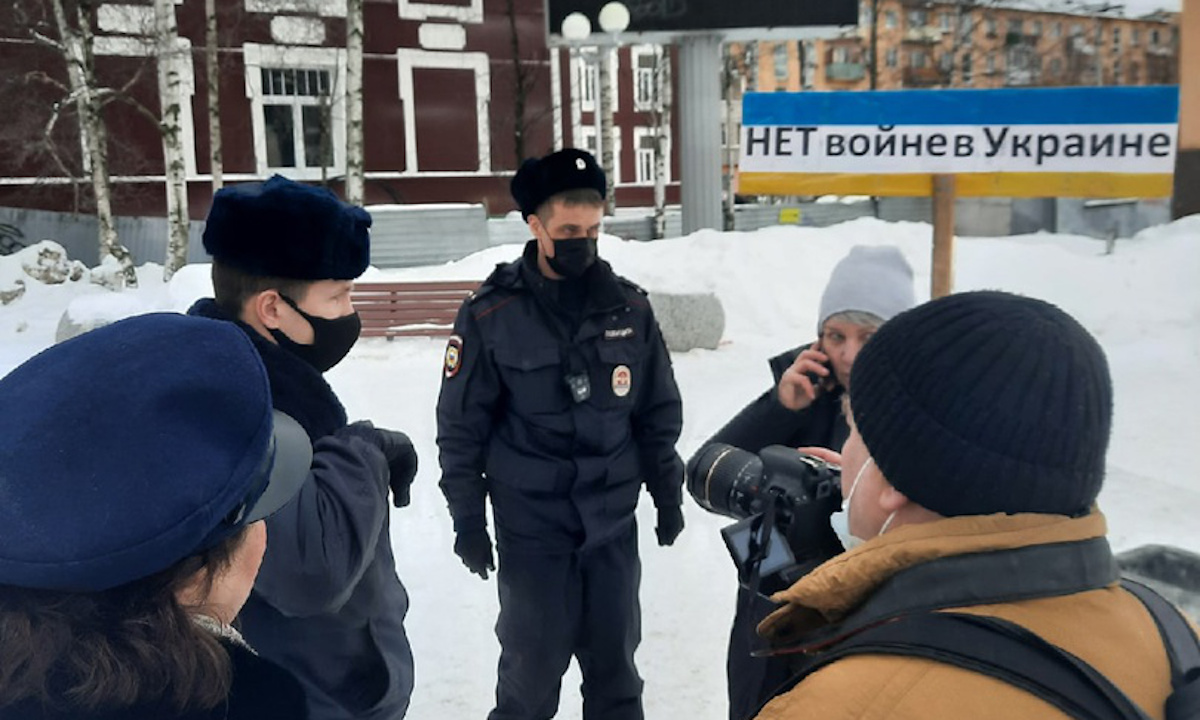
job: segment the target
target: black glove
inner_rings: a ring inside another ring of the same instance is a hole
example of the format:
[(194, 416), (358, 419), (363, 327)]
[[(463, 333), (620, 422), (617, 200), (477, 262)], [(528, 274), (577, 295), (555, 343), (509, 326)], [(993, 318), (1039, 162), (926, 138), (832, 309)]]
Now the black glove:
[(409, 437), (404, 432), (376, 428), (379, 438), (379, 445), (387, 460), (390, 473), (389, 483), (392, 493), (394, 506), (398, 508), (407, 506), (410, 501), (410, 489), (416, 474), (418, 465), (417, 454)]
[(488, 578), (488, 570), (495, 570), (491, 538), (485, 528), (478, 528), (457, 533), (456, 540), (454, 546), (454, 552), (460, 557), (467, 568), (485, 580)]
[(360, 420), (343, 427), (334, 434), (340, 437), (356, 437), (377, 447), (384, 456), (389, 468), (389, 483), (395, 507), (403, 507), (409, 504), (411, 484), (417, 471), (417, 456), (410, 439), (404, 433), (375, 427), (370, 421)]
[(351, 423), (335, 431), (334, 436), (340, 438), (355, 437), (379, 448), (380, 443), (377, 430), (370, 421), (362, 420)]
[(680, 506), (676, 505), (657, 509), (657, 524), (655, 530), (659, 546), (668, 546), (672, 545), (683, 529), (685, 524), (683, 514)]

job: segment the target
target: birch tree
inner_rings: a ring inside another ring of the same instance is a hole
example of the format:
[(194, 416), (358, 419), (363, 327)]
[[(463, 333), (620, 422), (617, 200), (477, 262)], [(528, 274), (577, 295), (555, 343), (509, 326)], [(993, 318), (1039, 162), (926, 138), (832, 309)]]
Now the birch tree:
[(601, 164), (606, 175), (606, 215), (611, 216), (615, 215), (616, 204), (615, 191), (614, 117), (613, 106), (612, 81), (615, 50), (607, 47), (600, 47), (598, 60), (599, 72), (597, 94), (599, 103), (600, 123)]
[(223, 187), (223, 146), (221, 136), (220, 107), (220, 74), (218, 24), (215, 0), (205, 0), (205, 65), (207, 81), (210, 162), (212, 181), (212, 189), (214, 194)]
[(166, 185), (168, 238), (163, 280), (168, 280), (186, 263), (188, 246), (189, 222), (186, 169), (182, 135), (181, 118), (184, 79), (178, 62), (181, 45), (177, 29), (174, 0), (155, 0), (155, 37), (161, 117), (159, 128), (161, 133)]
[(364, 138), (363, 115), (363, 84), (364, 0), (347, 0), (347, 59), (346, 82), (346, 156), (345, 195), (348, 202), (357, 205), (363, 205), (365, 197)]
[[(92, 26), (92, 6), (90, 0), (78, 0), (70, 17), (62, 0), (50, 0), (59, 37), (55, 39), (35, 32), (35, 40), (56, 49), (66, 62), (70, 94), (66, 101), (75, 104), (84, 154), (84, 168), (89, 172), (95, 201), (98, 226), (99, 255), (102, 261), (111, 256), (120, 264), (125, 286), (137, 287), (137, 278), (132, 256), (119, 240), (113, 216), (109, 176), (107, 131), (102, 115), (102, 94), (97, 82), (94, 60), (94, 34)], [(57, 121), (60, 105), (51, 116), (51, 125)]]
[(671, 59), (670, 48), (659, 46), (656, 50), (655, 81), (655, 92), (652, 115), (655, 131), (654, 158), (654, 221), (653, 238), (658, 239), (666, 237), (666, 183), (670, 159), (669, 148), (669, 135), (672, 105), (671, 86)]

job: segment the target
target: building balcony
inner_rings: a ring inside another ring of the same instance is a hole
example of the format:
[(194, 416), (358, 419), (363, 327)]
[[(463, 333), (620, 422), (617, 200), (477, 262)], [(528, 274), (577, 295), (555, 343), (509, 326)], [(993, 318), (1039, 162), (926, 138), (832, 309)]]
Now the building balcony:
[(942, 32), (940, 28), (929, 26), (924, 27), (910, 28), (904, 32), (903, 39), (903, 43), (930, 44), (936, 44), (941, 42), (942, 36)]
[(1021, 46), (1036, 47), (1040, 39), (1039, 35), (1026, 34), (1015, 32), (1008, 32), (1005, 36), (1005, 46), (1010, 47)]
[(908, 67), (903, 69), (903, 85), (907, 88), (930, 87), (948, 84), (951, 73), (942, 70), (937, 67), (918, 68)]
[(863, 63), (834, 62), (826, 64), (826, 81), (851, 82), (862, 80), (866, 75), (866, 67)]

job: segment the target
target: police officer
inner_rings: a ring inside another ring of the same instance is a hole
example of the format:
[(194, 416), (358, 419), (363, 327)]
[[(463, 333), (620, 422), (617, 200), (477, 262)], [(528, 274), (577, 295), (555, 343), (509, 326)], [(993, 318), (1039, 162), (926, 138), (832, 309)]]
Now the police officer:
[(294, 673), (304, 686), (313, 720), (398, 720), (406, 715), (413, 686), (413, 657), (403, 622), (408, 606), (408, 593), (397, 575), (390, 536), (390, 506), (406, 507), (417, 468), (416, 452), (405, 433), (375, 427), (367, 421), (349, 422), (345, 408), (323, 374), (342, 360), (359, 338), (360, 320), (349, 298), (353, 282), (369, 266), (371, 217), (364, 209), (341, 202), (331, 191), (275, 176), (263, 182), (225, 187), (214, 196), (204, 232), (204, 248), (211, 254), (214, 297), (198, 300), (188, 313), (234, 324), (253, 342), (267, 371), (275, 407), (298, 420), (313, 444), (310, 475), (295, 499), (268, 521), (269, 545), (252, 594), (240, 616), (243, 632), (258, 652)]
[(646, 484), (656, 507), (658, 544), (671, 545), (685, 525), (681, 511), (682, 463), (674, 448), (682, 423), (681, 403), (668, 354), (644, 291), (615, 273), (597, 254), (606, 178), (590, 153), (567, 149), (522, 164), (510, 188), (533, 235), (519, 260), (500, 265), (460, 310), (446, 351), (437, 420), (442, 482), (456, 531), (455, 551), (470, 570), (485, 579), (494, 566), (484, 500), (490, 495), (498, 543), (500, 614), (496, 629), (501, 648), (495, 706), (489, 720), (551, 718), (557, 710), (561, 677), (575, 655), (583, 676), (584, 719), (640, 719), (642, 683), (633, 660), (640, 639), (639, 562), (635, 516), (641, 484)]

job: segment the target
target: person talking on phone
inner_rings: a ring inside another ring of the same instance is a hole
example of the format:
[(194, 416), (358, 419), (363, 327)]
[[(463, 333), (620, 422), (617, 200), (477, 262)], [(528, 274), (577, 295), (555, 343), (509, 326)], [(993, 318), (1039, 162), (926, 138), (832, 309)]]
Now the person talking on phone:
[[(834, 268), (820, 300), (816, 339), (768, 360), (776, 383), (748, 405), (702, 445), (688, 465), (688, 472), (710, 444), (723, 443), (756, 454), (769, 445), (839, 449), (850, 434), (840, 400), (850, 385), (853, 362), (863, 346), (885, 321), (915, 305), (913, 271), (896, 247), (856, 245)], [(751, 656), (758, 640), (754, 629), (776, 607), (768, 599), (740, 586), (727, 660), (729, 720), (749, 719), (789, 676), (788, 664), (778, 659)]]

